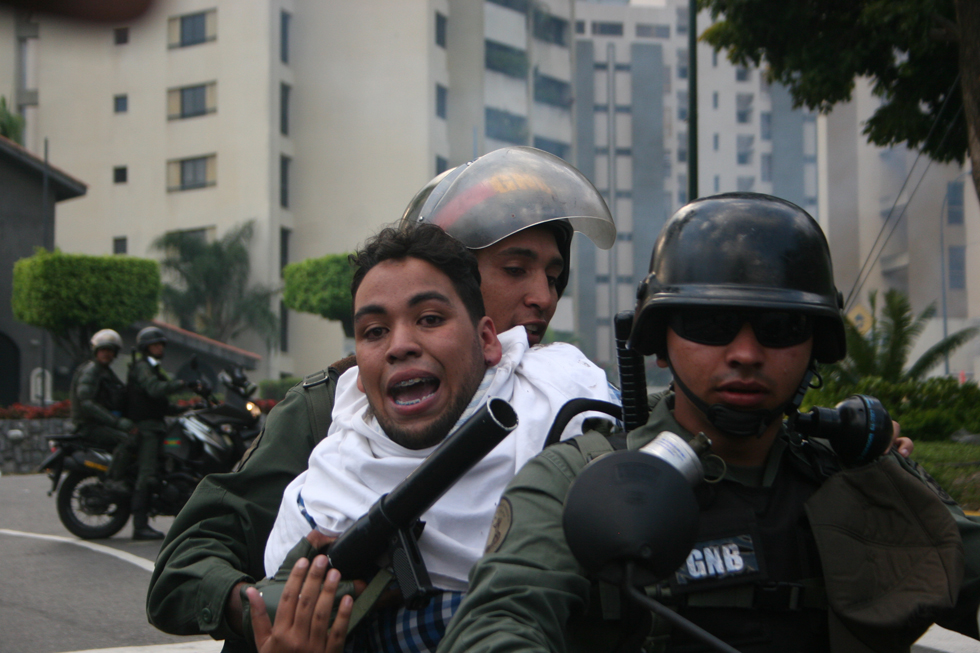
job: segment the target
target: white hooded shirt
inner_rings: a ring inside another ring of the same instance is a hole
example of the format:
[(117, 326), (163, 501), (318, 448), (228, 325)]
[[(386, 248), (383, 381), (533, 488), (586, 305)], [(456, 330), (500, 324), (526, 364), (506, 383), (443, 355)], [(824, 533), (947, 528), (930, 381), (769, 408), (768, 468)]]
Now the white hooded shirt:
[[(519, 426), (457, 482), (421, 517), (426, 524), (418, 543), (434, 586), (448, 590), (466, 590), (468, 571), (483, 553), (496, 507), (504, 488), (524, 464), (541, 450), (558, 410), (569, 400), (581, 397), (620, 403), (615, 390), (608, 384), (605, 373), (573, 346), (563, 343), (529, 348), (524, 327), (517, 327), (499, 335), (503, 353), (500, 363), (490, 368), (457, 426), (493, 397), (503, 398), (513, 406), (519, 418)], [(266, 574), (273, 576), (291, 548), (311, 531), (311, 523), (327, 535), (338, 535), (347, 529), (382, 496), (398, 486), (436, 447), (413, 451), (394, 443), (382, 432), (375, 418), (366, 417), (367, 397), (356, 388), (357, 368), (352, 368), (339, 378), (330, 431), (311, 454), (309, 469), (294, 480), (285, 491), (280, 510), (265, 551)], [(582, 420), (594, 413), (582, 413), (571, 421), (561, 439), (581, 433)]]

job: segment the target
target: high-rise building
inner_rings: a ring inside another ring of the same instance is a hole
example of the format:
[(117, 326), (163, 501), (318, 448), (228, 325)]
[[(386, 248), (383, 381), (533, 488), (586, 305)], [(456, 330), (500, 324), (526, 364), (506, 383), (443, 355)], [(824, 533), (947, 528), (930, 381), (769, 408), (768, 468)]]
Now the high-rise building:
[[(689, 17), (687, 0), (614, 1), (588, 2), (579, 0), (575, 8), (576, 165), (595, 182), (614, 214), (619, 233), (617, 246), (606, 253), (580, 240), (575, 281), (577, 334), (585, 353), (611, 370), (615, 355), (610, 319), (618, 312), (634, 308), (636, 285), (646, 276), (653, 244), (665, 220), (688, 200), (688, 80), (691, 63), (688, 48)], [(699, 196), (734, 191), (757, 191), (789, 199), (816, 215), (817, 209), (816, 120), (805, 111), (793, 109), (787, 89), (766, 84), (759, 70), (735, 66), (703, 42), (697, 46)], [(709, 14), (698, 15), (699, 31), (711, 24)]]
[[(437, 173), (506, 144), (531, 144), (567, 157), (573, 147), (570, 0), (437, 0), (338, 2), (299, 2), (295, 0), (157, 0), (146, 16), (131, 24), (87, 24), (0, 8), (0, 91), (26, 118), (26, 147), (35, 153), (47, 138), (52, 163), (72, 171), (89, 186), (87, 195), (59, 210), (55, 243), (66, 252), (162, 257), (151, 245), (161, 235), (174, 230), (192, 231), (211, 241), (247, 220), (255, 223), (251, 246), (251, 282), (280, 288), (282, 267), (289, 262), (351, 250), (382, 225), (397, 220), (415, 191)], [(273, 309), (283, 318), (279, 346), (268, 348), (254, 333), (235, 340), (238, 345), (263, 354), (258, 376), (306, 375), (342, 356), (342, 328), (314, 316), (286, 311), (276, 299)]]
[[(927, 157), (905, 147), (882, 148), (869, 144), (863, 132), (865, 123), (880, 105), (867, 80), (858, 80), (851, 102), (836, 105), (831, 113), (818, 119), (821, 153), (819, 219), (827, 236), (834, 259), (836, 282), (848, 300), (847, 313), (862, 326), (870, 323), (869, 291), (878, 291), (878, 309), (880, 313), (884, 292), (893, 288), (907, 295), (916, 314), (933, 305), (936, 311), (910, 355), (910, 363), (947, 334), (980, 322), (980, 283), (977, 279), (975, 243), (980, 232), (980, 212), (968, 167), (932, 162)], [(974, 378), (980, 364), (980, 341), (974, 340), (950, 357), (948, 374)], [(930, 373), (947, 374), (945, 362)]]

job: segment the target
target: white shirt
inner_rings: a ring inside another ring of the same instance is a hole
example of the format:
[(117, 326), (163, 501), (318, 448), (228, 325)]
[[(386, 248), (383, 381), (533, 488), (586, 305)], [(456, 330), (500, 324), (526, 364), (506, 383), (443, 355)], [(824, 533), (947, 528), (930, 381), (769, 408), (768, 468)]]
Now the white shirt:
[[(499, 335), (503, 350), (501, 362), (488, 369), (480, 388), (460, 422), (484, 404), (489, 396), (508, 400), (519, 416), (519, 426), (454, 485), (421, 518), (427, 523), (418, 543), (434, 585), (449, 590), (466, 590), (468, 572), (483, 552), (496, 507), (503, 490), (523, 464), (540, 451), (558, 410), (570, 399), (584, 397), (619, 403), (614, 389), (608, 383), (605, 373), (573, 346), (563, 343), (529, 348), (524, 327), (517, 327)], [(366, 422), (367, 399), (356, 387), (357, 369), (353, 368), (339, 378), (330, 431), (311, 454), (309, 469), (288, 485), (264, 555), (267, 575), (274, 575), (290, 549), (312, 529), (297, 500), (301, 497), (305, 510), (320, 531), (332, 535), (340, 534), (406, 477), (435, 449), (411, 450), (390, 441), (372, 417)], [(562, 439), (581, 433), (581, 423), (590, 413), (579, 414), (563, 432)]]

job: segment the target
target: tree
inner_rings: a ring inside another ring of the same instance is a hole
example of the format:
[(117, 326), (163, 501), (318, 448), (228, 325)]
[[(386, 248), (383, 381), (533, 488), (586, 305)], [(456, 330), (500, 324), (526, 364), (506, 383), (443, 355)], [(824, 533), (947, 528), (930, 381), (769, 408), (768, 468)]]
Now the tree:
[(827, 113), (837, 103), (850, 100), (857, 76), (871, 77), (875, 94), (883, 101), (863, 130), (870, 142), (883, 147), (903, 143), (921, 150), (935, 161), (962, 163), (968, 152), (971, 159), (975, 189), (980, 197), (980, 37), (980, 3), (975, 0), (816, 0), (808, 2), (787, 2), (783, 0), (699, 0), (700, 8), (710, 10), (716, 21), (701, 37), (717, 49), (727, 49), (730, 61), (741, 65), (767, 63), (767, 80), (787, 85), (796, 105)]
[(33, 256), (19, 260), (14, 265), (12, 303), (14, 317), (20, 321), (46, 330), (77, 364), (89, 358), (89, 340), (95, 331), (105, 328), (121, 330), (138, 320), (147, 320), (156, 316), (161, 287), (159, 267), (156, 261), (129, 257), (66, 254), (38, 249)]
[(278, 291), (261, 285), (248, 286), (250, 270), (249, 244), (254, 233), (254, 222), (250, 221), (229, 230), (220, 240), (209, 243), (197, 232), (170, 232), (156, 239), (153, 248), (166, 253), (161, 265), (170, 274), (176, 283), (164, 283), (162, 297), (164, 307), (178, 317), (182, 324), (207, 337), (226, 343), (250, 329), (256, 332), (270, 345), (278, 341), (279, 320), (269, 304)]
[(347, 254), (334, 254), (318, 258), (309, 259), (288, 265), (284, 269), (284, 287), (283, 300), (286, 306), (294, 310), (316, 314), (327, 319), (341, 322), (346, 337), (353, 338), (352, 300), (350, 290), (353, 271), (349, 263)]
[(846, 385), (856, 385), (863, 377), (880, 377), (893, 383), (918, 382), (946, 356), (952, 353), (977, 335), (980, 330), (976, 327), (965, 328), (944, 338), (931, 347), (910, 366), (906, 367), (910, 353), (926, 324), (936, 313), (935, 305), (930, 305), (916, 317), (913, 313), (908, 297), (896, 290), (888, 290), (885, 294), (880, 320), (877, 309), (877, 291), (870, 291), (871, 322), (869, 330), (863, 336), (849, 319), (845, 321), (848, 354), (846, 358), (830, 367), (830, 376), (835, 382)]
[(3, 136), (19, 144), (23, 145), (23, 138), (24, 118), (16, 113), (11, 112), (8, 108), (5, 97), (0, 96), (0, 136)]

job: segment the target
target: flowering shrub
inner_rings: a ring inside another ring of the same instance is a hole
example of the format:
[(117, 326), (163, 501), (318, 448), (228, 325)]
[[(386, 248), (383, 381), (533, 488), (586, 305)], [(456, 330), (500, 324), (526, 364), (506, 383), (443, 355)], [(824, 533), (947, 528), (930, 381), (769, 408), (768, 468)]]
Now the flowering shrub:
[(67, 399), (47, 406), (37, 406), (15, 403), (7, 407), (0, 407), (0, 419), (34, 419), (57, 418), (68, 418), (70, 415), (70, 403)]

